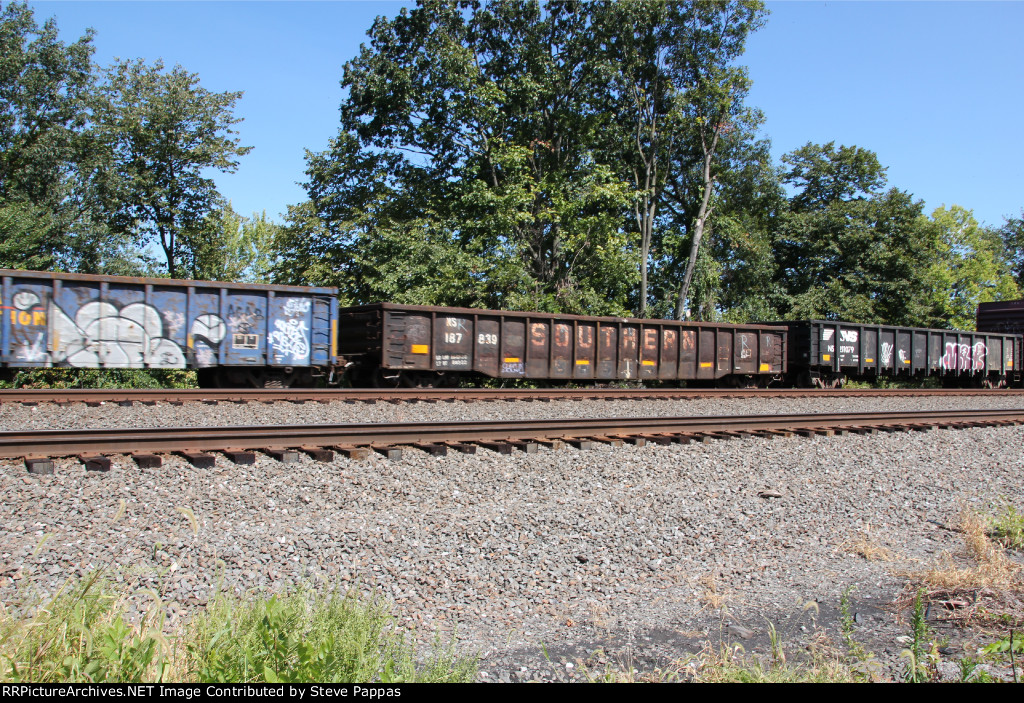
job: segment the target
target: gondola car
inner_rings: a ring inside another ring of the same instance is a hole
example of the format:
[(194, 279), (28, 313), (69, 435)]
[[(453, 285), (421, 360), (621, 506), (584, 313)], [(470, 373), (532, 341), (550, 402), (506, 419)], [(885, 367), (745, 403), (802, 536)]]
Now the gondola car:
[(447, 386), (467, 376), (559, 382), (652, 381), (756, 385), (780, 379), (787, 373), (786, 331), (783, 327), (607, 317), (418, 306), (382, 303), (339, 309), (338, 351), (349, 366), (354, 385), (397, 386)]
[(196, 369), (202, 386), (272, 386), (312, 385), (317, 377), (329, 378), (336, 365), (337, 289), (260, 285), (8, 270), (0, 270), (0, 363), (7, 371), (36, 367)]

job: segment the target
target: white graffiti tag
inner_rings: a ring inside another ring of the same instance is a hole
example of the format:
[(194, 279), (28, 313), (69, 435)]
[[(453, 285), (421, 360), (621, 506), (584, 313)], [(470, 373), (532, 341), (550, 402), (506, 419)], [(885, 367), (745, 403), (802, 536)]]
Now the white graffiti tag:
[(739, 335), (741, 344), (740, 353), (740, 359), (748, 359), (752, 357), (752, 351), (748, 345), (747, 336), (743, 334)]
[(972, 370), (976, 371), (984, 370), (987, 353), (987, 348), (984, 342), (978, 342), (972, 346), (965, 343), (947, 342), (945, 346), (945, 353), (941, 360), (942, 369), (948, 370), (967, 371)]
[(888, 342), (883, 342), (881, 346), (881, 360), (883, 365), (890, 365), (892, 360), (893, 345)]
[(267, 337), (268, 346), (272, 348), (276, 357), (291, 357), (292, 362), (305, 362), (309, 354), (308, 331), (305, 321), (294, 319), (287, 320), (274, 320), (275, 330), (269, 333)]
[(153, 306), (141, 303), (129, 304), (120, 309), (108, 302), (91, 301), (81, 306), (77, 311), (73, 320), (51, 301), (49, 314), (55, 343), (53, 362), (64, 361), (72, 367), (103, 367), (140, 368), (146, 366), (170, 368), (184, 368), (185, 360), (180, 347), (174, 342), (164, 337), (163, 322), (159, 311)]
[(28, 347), (22, 347), (18, 350), (17, 359), (30, 362), (39, 362), (47, 360), (47, 353), (45, 349), (45, 332), (39, 332), (34, 342)]
[(284, 314), (290, 317), (295, 317), (304, 314), (309, 311), (311, 304), (310, 298), (288, 298), (283, 309)]

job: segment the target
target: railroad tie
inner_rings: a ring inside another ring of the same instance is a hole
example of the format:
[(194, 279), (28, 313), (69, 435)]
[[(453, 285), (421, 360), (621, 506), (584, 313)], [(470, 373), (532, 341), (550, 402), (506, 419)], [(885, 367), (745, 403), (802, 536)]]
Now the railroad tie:
[(365, 447), (357, 447), (349, 445), (338, 445), (332, 448), (347, 458), (358, 461), (367, 459), (372, 449)]
[(54, 473), (53, 463), (50, 459), (41, 457), (25, 457), (24, 462), (28, 472), (37, 475), (50, 475)]
[(293, 463), (299, 460), (299, 452), (293, 449), (281, 448), (265, 448), (261, 450), (262, 452), (282, 463)]
[(310, 446), (304, 446), (299, 449), (316, 461), (328, 463), (333, 461), (335, 454), (332, 450), (320, 447)]
[(540, 446), (537, 442), (509, 439), (508, 443), (518, 450), (528, 454), (536, 454)]
[(475, 441), (474, 443), (481, 447), (497, 452), (504, 455), (508, 455), (512, 453), (513, 447), (509, 442), (493, 441)]
[(111, 465), (111, 461), (108, 457), (91, 455), (78, 456), (79, 461), (84, 465), (86, 471), (109, 472)]
[(215, 466), (216, 460), (213, 455), (201, 452), (187, 451), (180, 451), (176, 454), (186, 459), (194, 468), (211, 468)]
[(436, 457), (442, 456), (447, 456), (448, 452), (448, 448), (442, 444), (426, 443), (415, 443), (413, 446), (418, 449)]
[(402, 459), (403, 451), (400, 447), (388, 446), (375, 446), (372, 447), (374, 451), (380, 454), (389, 460), (398, 461)]

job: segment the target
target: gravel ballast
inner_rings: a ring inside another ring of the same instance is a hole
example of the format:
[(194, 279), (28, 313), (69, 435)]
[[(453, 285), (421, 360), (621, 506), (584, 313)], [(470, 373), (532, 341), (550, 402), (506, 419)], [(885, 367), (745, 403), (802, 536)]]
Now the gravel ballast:
[[(437, 458), (411, 449), (397, 462), (384, 459), (280, 462), (259, 454), (255, 466), (235, 465), (219, 454), (212, 469), (195, 469), (182, 458), (168, 457), (159, 469), (140, 469), (126, 456), (115, 456), (110, 473), (87, 472), (76, 459), (57, 459), (53, 476), (30, 476), (20, 461), (0, 461), (0, 595), (9, 605), (33, 590), (50, 594), (66, 580), (106, 567), (115, 581), (160, 586), (175, 618), (208, 601), (218, 587), (235, 592), (274, 591), (295, 586), (355, 588), (390, 600), (400, 621), (426, 643), (437, 633), (458, 638), (460, 651), (481, 655), (481, 679), (494, 681), (586, 679), (579, 661), (602, 649), (595, 661), (647, 670), (666, 666), (709, 643), (741, 642), (749, 653), (765, 646), (770, 621), (788, 645), (798, 649), (813, 641), (840, 643), (836, 612), (842, 592), (852, 586), (858, 631), (890, 672), (897, 671), (908, 628), (884, 608), (903, 587), (897, 572), (922, 568), (963, 542), (953, 528), (963, 506), (985, 513), (1006, 498), (1020, 505), (1024, 492), (1023, 427), (1003, 427), (884, 435), (717, 441), (692, 445), (550, 450), (505, 456), (486, 450)], [(1, 428), (261, 424), (724, 414), (822, 412), (913, 409), (1019, 407), (1020, 401), (1009, 397), (887, 400), (829, 398), (827, 403), (774, 399), (736, 400), (374, 405), (326, 404), (135, 406), (0, 406)], [(891, 552), (891, 560), (865, 560), (854, 545), (865, 542)]]

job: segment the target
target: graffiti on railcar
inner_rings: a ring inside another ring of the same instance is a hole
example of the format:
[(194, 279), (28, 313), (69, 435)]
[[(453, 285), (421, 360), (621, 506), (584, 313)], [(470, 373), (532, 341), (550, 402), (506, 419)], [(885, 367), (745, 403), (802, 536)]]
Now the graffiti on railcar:
[(283, 309), (284, 314), (289, 317), (293, 317), (304, 316), (310, 309), (312, 301), (308, 298), (298, 298), (287, 298)]
[(893, 344), (889, 342), (883, 342), (881, 346), (881, 361), (883, 365), (887, 366), (891, 364), (892, 360)]
[[(27, 362), (85, 368), (186, 368), (186, 350), (170, 336), (184, 325), (185, 317), (181, 312), (161, 309), (151, 304), (138, 302), (121, 305), (114, 302), (91, 300), (68, 312), (49, 296), (22, 289), (13, 295), (10, 309), (11, 329), (11, 349), (14, 359)], [(217, 314), (202, 314), (193, 321), (189, 335), (199, 365), (216, 364), (218, 348), (226, 333), (226, 324)]]
[(232, 349), (255, 350), (259, 349), (260, 332), (263, 328), (265, 319), (264, 313), (260, 306), (256, 305), (251, 301), (247, 301), (244, 306), (240, 303), (230, 305), (228, 311), (228, 319), (227, 323), (232, 335)]
[(752, 358), (753, 353), (748, 343), (748, 335), (741, 333), (738, 334), (740, 342), (739, 359), (744, 360)]
[(947, 342), (945, 346), (945, 353), (940, 362), (943, 369), (959, 371), (977, 371), (984, 370), (988, 350), (985, 342), (977, 342), (973, 346), (967, 343)]
[(307, 317), (311, 307), (311, 300), (307, 298), (286, 298), (281, 309), (286, 319), (274, 318), (274, 329), (267, 333), (267, 345), (272, 350), (275, 363), (303, 364), (308, 362), (310, 350), (310, 334)]
[(309, 355), (308, 329), (305, 321), (292, 318), (287, 320), (274, 320), (275, 329), (268, 334), (268, 343), (273, 347), (275, 358), (290, 357), (295, 361), (304, 360)]

